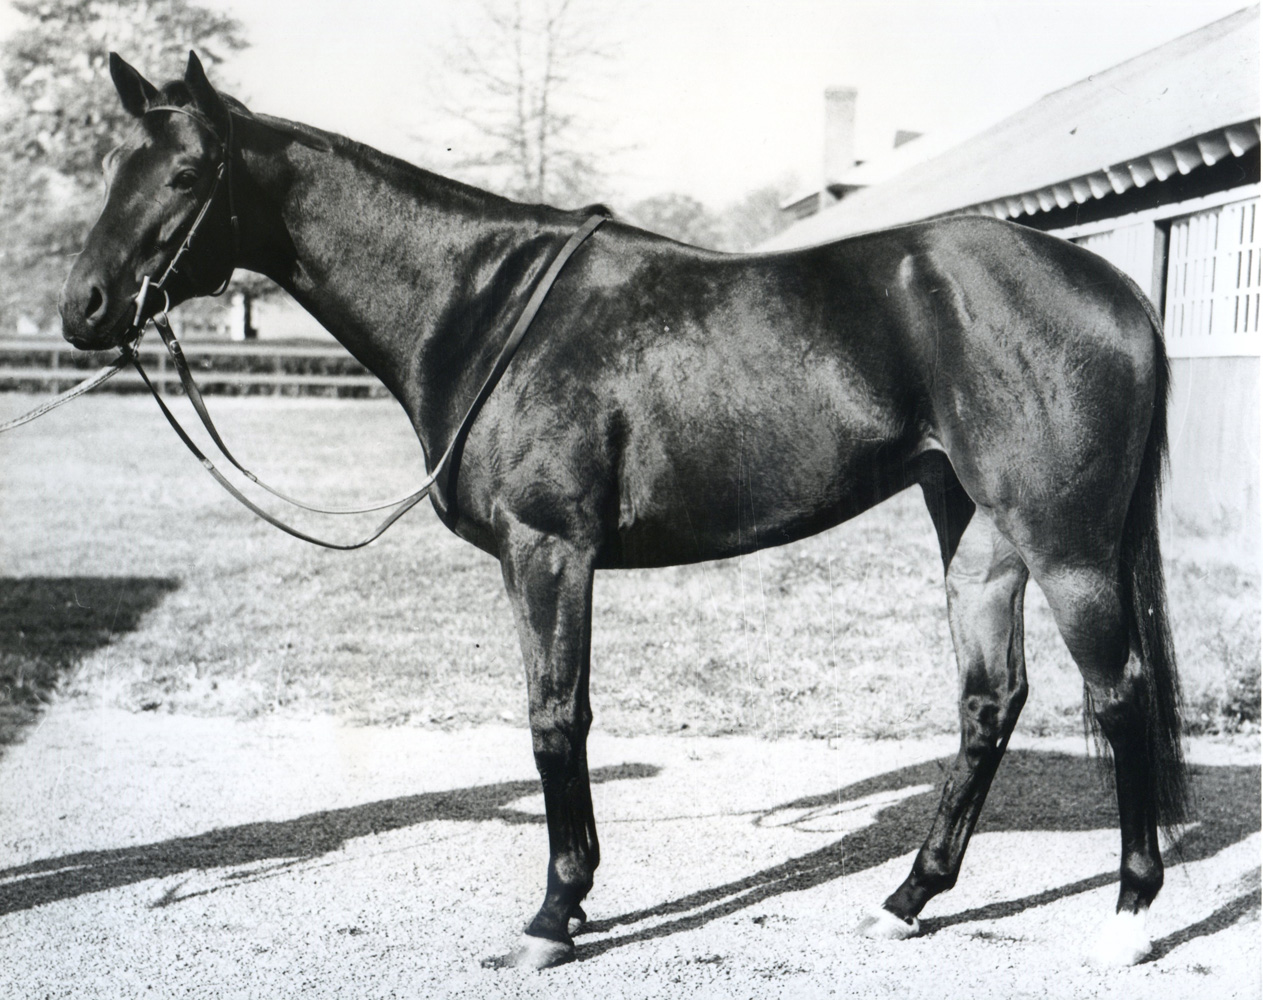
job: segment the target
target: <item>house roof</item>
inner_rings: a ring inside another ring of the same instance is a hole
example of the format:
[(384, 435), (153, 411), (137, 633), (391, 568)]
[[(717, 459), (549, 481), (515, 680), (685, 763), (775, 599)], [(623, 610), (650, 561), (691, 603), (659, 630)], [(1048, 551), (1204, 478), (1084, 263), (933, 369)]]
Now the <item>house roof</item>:
[(790, 227), (764, 245), (764, 250), (805, 245), (860, 232), (949, 213), (974, 212), (1009, 218), (1102, 197), (1233, 155), (1238, 156), (1259, 144), (1259, 7), (1255, 5), (1050, 94), (966, 140)]

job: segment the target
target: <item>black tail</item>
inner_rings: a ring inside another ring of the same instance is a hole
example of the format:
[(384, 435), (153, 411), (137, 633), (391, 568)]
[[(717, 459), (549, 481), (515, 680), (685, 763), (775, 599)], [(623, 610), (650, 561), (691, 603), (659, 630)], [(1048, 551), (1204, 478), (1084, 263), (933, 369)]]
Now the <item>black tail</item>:
[(1146, 308), (1154, 331), (1156, 360), (1154, 408), (1142, 462), (1124, 526), (1120, 558), (1120, 596), (1128, 619), (1132, 645), (1146, 673), (1146, 742), (1151, 799), (1156, 805), (1159, 825), (1168, 830), (1186, 819), (1188, 812), (1188, 784), (1181, 737), (1182, 699), (1172, 638), (1166, 611), (1166, 595), (1158, 528), (1161, 487), (1167, 453), (1167, 405), (1171, 372), (1163, 343), (1161, 322), (1147, 296), (1135, 289)]

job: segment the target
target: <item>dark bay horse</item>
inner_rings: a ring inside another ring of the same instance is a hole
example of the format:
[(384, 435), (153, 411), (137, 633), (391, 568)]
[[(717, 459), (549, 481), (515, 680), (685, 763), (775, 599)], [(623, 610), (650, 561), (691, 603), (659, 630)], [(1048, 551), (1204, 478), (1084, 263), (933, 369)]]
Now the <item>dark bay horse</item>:
[[(573, 958), (571, 931), (600, 859), (586, 761), (592, 584), (595, 570), (694, 563), (790, 542), (844, 521), (914, 483), (921, 486), (940, 542), (960, 684), (961, 745), (928, 836), (907, 878), (860, 928), (871, 936), (910, 937), (926, 901), (955, 883), (967, 843), (1027, 693), (1021, 611), (1028, 576), (1040, 585), (1085, 682), (1087, 713), (1112, 750), (1122, 839), (1119, 903), (1096, 942), (1100, 961), (1131, 964), (1148, 953), (1145, 914), (1164, 880), (1157, 830), (1183, 820), (1185, 795), (1176, 671), (1166, 617), (1156, 511), (1165, 449), (1168, 372), (1158, 317), (1134, 284), (1111, 265), (1071, 243), (1007, 223), (972, 217), (937, 220), (786, 253), (730, 255), (691, 248), (611, 219), (582, 244), (560, 274), (520, 350), (476, 417), (431, 500), (446, 526), (500, 561), (526, 664), (533, 749), (545, 796), (550, 853), (544, 901), (511, 960), (540, 968)], [(431, 465), (446, 446), (542, 272), (585, 215), (512, 202), (429, 173), (338, 136), (259, 114), (216, 92), (193, 55), (184, 78), (157, 89), (115, 55), (111, 75), (137, 128), (106, 160), (107, 202), (65, 284), (61, 304), (66, 339), (99, 350), (124, 339), (141, 281), (165, 268), (204, 206), (207, 218), (166, 290), (174, 303), (211, 292), (240, 266), (272, 277), (377, 375), (404, 407)]]

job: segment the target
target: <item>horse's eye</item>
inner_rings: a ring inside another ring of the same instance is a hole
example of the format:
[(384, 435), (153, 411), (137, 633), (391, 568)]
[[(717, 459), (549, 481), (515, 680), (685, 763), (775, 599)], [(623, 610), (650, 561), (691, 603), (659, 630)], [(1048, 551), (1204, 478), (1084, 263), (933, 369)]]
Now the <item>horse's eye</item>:
[(179, 190), (187, 191), (193, 188), (197, 181), (197, 174), (194, 170), (186, 169), (181, 171), (171, 180), (171, 186)]

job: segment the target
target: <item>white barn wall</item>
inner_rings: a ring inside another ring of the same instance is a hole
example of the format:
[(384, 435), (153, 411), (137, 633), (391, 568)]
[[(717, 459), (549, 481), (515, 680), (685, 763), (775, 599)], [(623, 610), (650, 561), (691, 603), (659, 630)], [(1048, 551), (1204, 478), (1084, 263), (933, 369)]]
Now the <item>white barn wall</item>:
[(1170, 464), (1164, 497), (1165, 514), (1183, 528), (1239, 548), (1237, 555), (1255, 565), (1259, 562), (1263, 524), (1263, 510), (1260, 505), (1260, 359), (1256, 357), (1179, 357), (1171, 359), (1172, 378), (1168, 422)]

